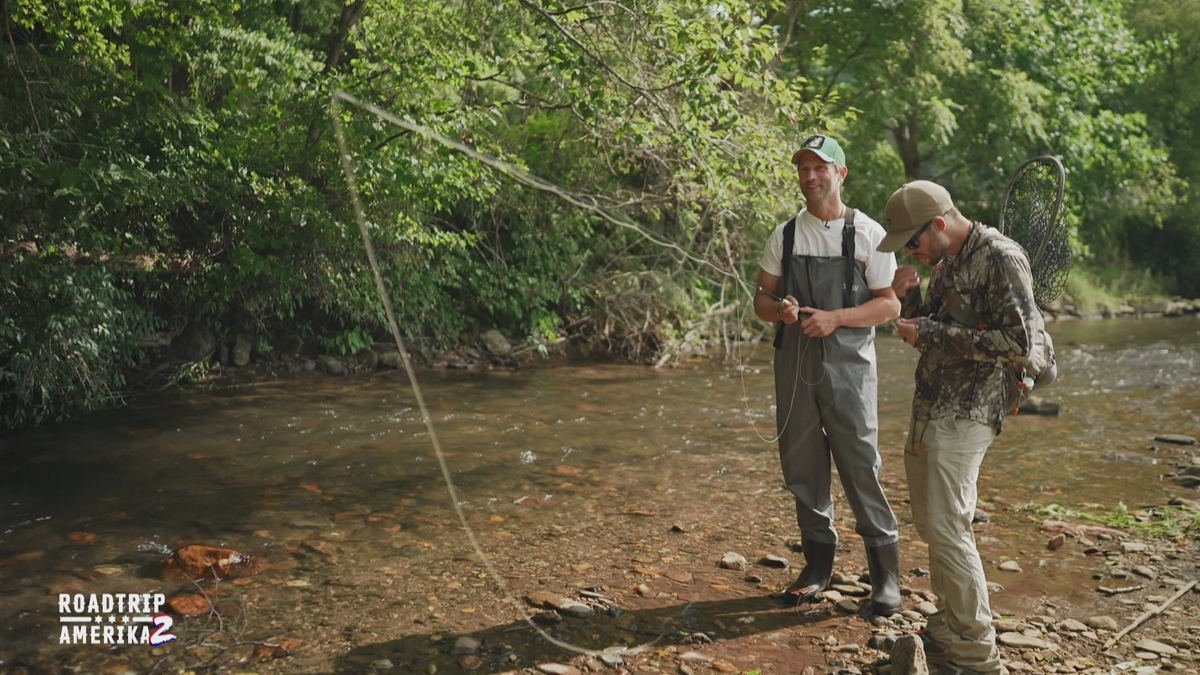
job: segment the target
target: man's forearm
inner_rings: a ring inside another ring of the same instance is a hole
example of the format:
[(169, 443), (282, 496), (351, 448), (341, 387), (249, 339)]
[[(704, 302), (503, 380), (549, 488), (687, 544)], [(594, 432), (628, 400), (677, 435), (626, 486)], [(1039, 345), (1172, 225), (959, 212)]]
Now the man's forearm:
[(838, 310), (841, 315), (839, 322), (841, 326), (856, 328), (874, 327), (898, 317), (901, 309), (901, 302), (893, 297), (876, 297), (860, 306)]
[(770, 322), (778, 322), (782, 320), (782, 303), (764, 292), (756, 292), (754, 299), (754, 307), (756, 315), (762, 320)]

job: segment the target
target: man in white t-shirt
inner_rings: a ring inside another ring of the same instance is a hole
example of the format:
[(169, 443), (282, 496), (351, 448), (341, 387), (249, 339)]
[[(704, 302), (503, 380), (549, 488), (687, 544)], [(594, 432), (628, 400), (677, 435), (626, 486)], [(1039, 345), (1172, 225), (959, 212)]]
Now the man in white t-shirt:
[[(893, 255), (875, 250), (886, 233), (879, 223), (841, 203), (840, 190), (848, 171), (844, 152), (835, 139), (819, 134), (806, 139), (793, 157), (807, 205), (799, 214), (777, 228), (768, 240), (761, 261), (754, 311), (761, 319), (780, 323), (775, 364), (780, 456), (786, 485), (794, 496), (806, 565), (800, 577), (778, 596), (792, 603), (819, 602), (831, 578), (838, 537), (833, 524), (831, 461), (836, 465), (860, 535), (864, 541), (873, 589), (872, 612), (886, 617), (902, 609), (899, 587), (899, 549), (896, 519), (879, 482), (877, 391), (874, 326), (898, 317), (901, 305), (891, 286), (897, 266)], [(786, 240), (792, 240), (791, 250), (784, 254)]]

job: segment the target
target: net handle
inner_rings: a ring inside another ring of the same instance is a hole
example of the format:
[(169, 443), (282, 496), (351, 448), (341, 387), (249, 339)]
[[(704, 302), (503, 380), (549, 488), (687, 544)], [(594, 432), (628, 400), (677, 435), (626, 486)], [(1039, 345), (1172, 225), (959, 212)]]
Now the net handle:
[(1043, 155), (1028, 160), (1017, 169), (1007, 184), (1001, 209), (999, 223), (1000, 232), (1006, 232), (1005, 223), (1005, 214), (1014, 186), (1027, 168), (1033, 164), (1047, 162), (1051, 163), (1057, 172), (1058, 182), (1056, 197), (1050, 211), (1046, 232), (1038, 249), (1031, 259), (1031, 270), (1036, 270), (1046, 250), (1051, 239), (1051, 233), (1058, 225), (1058, 215), (1063, 202), (1065, 190), (1065, 170), (1060, 160), (1056, 157), (1048, 155)]

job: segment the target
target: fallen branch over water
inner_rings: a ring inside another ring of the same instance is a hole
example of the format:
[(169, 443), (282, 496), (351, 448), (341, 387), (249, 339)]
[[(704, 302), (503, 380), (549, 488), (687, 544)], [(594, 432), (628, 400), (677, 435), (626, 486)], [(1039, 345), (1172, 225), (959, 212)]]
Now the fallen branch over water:
[(1112, 647), (1118, 641), (1127, 634), (1141, 625), (1145, 622), (1161, 613), (1170, 605), (1197, 585), (1197, 581), (1193, 580), (1177, 592), (1169, 599), (1152, 610), (1147, 610), (1132, 623), (1106, 642), (1102, 648), (1106, 650)]

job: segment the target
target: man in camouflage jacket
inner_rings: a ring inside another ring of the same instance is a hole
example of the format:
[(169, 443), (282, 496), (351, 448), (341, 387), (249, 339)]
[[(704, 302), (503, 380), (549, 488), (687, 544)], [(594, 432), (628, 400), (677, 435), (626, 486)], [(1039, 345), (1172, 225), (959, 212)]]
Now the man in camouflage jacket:
[(1006, 674), (996, 644), (984, 572), (970, 527), (977, 500), (976, 482), (984, 455), (1001, 427), (1017, 382), (1011, 364), (1029, 357), (1034, 335), (1044, 327), (1033, 297), (1029, 260), (1020, 246), (990, 227), (966, 219), (955, 207), (946, 189), (928, 181), (916, 181), (899, 188), (888, 201), (886, 211), (888, 234), (877, 248), (888, 253), (903, 248), (934, 270), (926, 299), (922, 300), (917, 269), (910, 265), (899, 266), (892, 287), (902, 299), (902, 313), (896, 324), (901, 338), (920, 350), (910, 430), (904, 453), (914, 524), (929, 550), (932, 589), (938, 598), (938, 612), (930, 616), (923, 637), (930, 662), (941, 664), (938, 675)]

